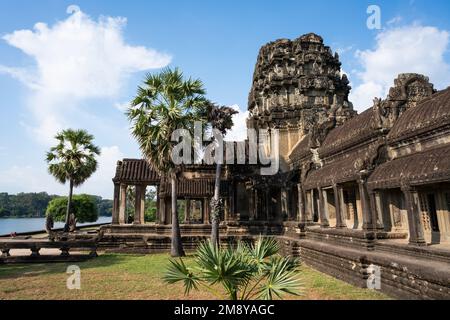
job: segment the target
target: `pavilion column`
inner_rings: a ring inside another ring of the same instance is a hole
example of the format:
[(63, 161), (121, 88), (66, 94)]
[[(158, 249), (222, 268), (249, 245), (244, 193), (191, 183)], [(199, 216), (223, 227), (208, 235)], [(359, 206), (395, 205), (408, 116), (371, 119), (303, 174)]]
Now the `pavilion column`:
[(298, 198), (298, 215), (297, 220), (305, 224), (307, 223), (307, 218), (305, 202), (304, 193), (303, 189), (301, 183), (297, 184)]
[(338, 186), (337, 189), (339, 199), (340, 217), (342, 225), (342, 228), (347, 228), (347, 224), (346, 220), (347, 214), (347, 206), (345, 202), (344, 192), (344, 188), (342, 186)]
[(265, 195), (265, 216), (267, 221), (271, 220), (270, 219), (270, 207), (271, 202), (270, 191), (267, 189), (266, 188)]
[(335, 202), (336, 220), (336, 228), (346, 228), (346, 225), (344, 213), (342, 209), (342, 198), (343, 194), (342, 187), (335, 184), (333, 186), (334, 198)]
[(119, 216), (119, 224), (124, 224), (128, 223), (128, 220), (126, 216), (127, 198), (127, 188), (128, 186), (124, 184), (121, 184), (120, 187), (120, 197)]
[(366, 175), (361, 175), (359, 180), (358, 181), (358, 185), (361, 204), (362, 215), (363, 219), (363, 227), (362, 225), (363, 230), (368, 230), (373, 229), (373, 221), (371, 211), (369, 195), (367, 190), (366, 181)]
[(382, 213), (382, 206), (381, 193), (378, 191), (371, 191), (369, 194), (370, 201), (372, 214), (372, 218), (374, 222), (374, 227), (379, 230), (383, 230), (384, 228)]
[(203, 219), (203, 223), (209, 225), (210, 223), (210, 207), (209, 202), (210, 202), (208, 198), (204, 198), (202, 203)]
[(319, 196), (319, 214), (321, 223), (321, 227), (326, 228), (330, 227), (329, 226), (328, 216), (327, 213), (327, 202), (326, 204), (327, 199), (326, 190), (324, 190), (320, 188), (318, 188)]
[(143, 220), (145, 207), (145, 186), (136, 186), (135, 189), (135, 205), (134, 224), (137, 224), (135, 225), (143, 224)]
[(313, 223), (314, 219), (314, 203), (313, 190), (312, 190), (305, 192), (305, 197), (307, 200), (307, 206), (305, 211), (307, 224), (308, 223)]
[(168, 224), (168, 222), (166, 218), (166, 201), (164, 195), (160, 195), (159, 198), (159, 211), (160, 223), (164, 225)]
[(249, 209), (250, 213), (249, 220), (251, 221), (255, 220), (256, 215), (255, 212), (255, 193), (254, 191), (250, 189), (248, 192), (250, 193), (249, 202)]
[(284, 186), (281, 190), (281, 221), (284, 221), (287, 217), (287, 220), (289, 220), (288, 201), (288, 192)]
[(260, 211), (259, 202), (259, 196), (258, 189), (255, 188), (253, 191), (254, 203), (254, 210), (255, 220), (259, 220), (260, 216), (259, 209)]
[(160, 198), (159, 193), (159, 186), (157, 186), (156, 189), (156, 220), (157, 224), (161, 224), (162, 223), (161, 218)]
[(236, 207), (235, 198), (236, 192), (235, 194), (236, 188), (236, 184), (233, 182), (234, 183), (230, 184), (229, 191), (229, 203), (230, 205), (229, 212), (230, 210), (229, 215), (231, 219), (232, 220), (236, 220)]
[(409, 233), (409, 243), (412, 245), (423, 246), (427, 244), (424, 238), (424, 234), (423, 225), (421, 217), (420, 207), (419, 202), (419, 196), (417, 190), (413, 189), (408, 185), (402, 187), (402, 191), (404, 195), (407, 212), (408, 217)]
[(185, 224), (189, 224), (191, 219), (191, 201), (190, 199), (186, 199), (185, 202), (185, 217), (184, 222)]
[(141, 201), (140, 214), (141, 212), (140, 218), (141, 224), (145, 224), (145, 206), (146, 194), (147, 186), (143, 185), (141, 188)]
[(119, 221), (120, 201), (120, 184), (116, 183), (114, 183), (114, 198), (113, 202), (112, 219), (112, 223), (113, 225), (117, 225), (121, 223)]

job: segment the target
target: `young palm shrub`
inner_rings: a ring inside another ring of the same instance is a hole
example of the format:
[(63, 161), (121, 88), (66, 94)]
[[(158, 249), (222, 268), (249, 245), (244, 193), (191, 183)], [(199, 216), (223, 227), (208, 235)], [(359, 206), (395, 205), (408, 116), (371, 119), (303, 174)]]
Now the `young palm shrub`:
[[(280, 248), (278, 242), (272, 238), (260, 238), (252, 246), (239, 241), (236, 247), (223, 248), (210, 241), (202, 243), (198, 248), (195, 254), (195, 267), (188, 267), (182, 259), (178, 260), (170, 260), (170, 264), (164, 278), (167, 283), (171, 284), (183, 282), (186, 296), (193, 290), (205, 289), (220, 299), (241, 300), (271, 300), (275, 298), (282, 299), (285, 294), (300, 295), (301, 286), (298, 275), (299, 260), (289, 257), (283, 257), (278, 254)], [(223, 290), (217, 290), (217, 286), (222, 286)]]

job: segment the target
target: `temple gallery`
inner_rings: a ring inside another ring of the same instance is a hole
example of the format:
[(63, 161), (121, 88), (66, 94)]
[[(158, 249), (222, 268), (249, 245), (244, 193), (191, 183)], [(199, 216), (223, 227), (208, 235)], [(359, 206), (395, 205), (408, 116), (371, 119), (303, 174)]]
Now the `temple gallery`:
[[(276, 130), (279, 134), (279, 169), (274, 175), (260, 175), (262, 165), (249, 162), (249, 141), (239, 144), (246, 157), (241, 163), (224, 164), (221, 179), (221, 198), (224, 205), (220, 228), (221, 242), (255, 238), (261, 234), (277, 237), (282, 245), (284, 253), (300, 257), (306, 264), (345, 281), (365, 287), (372, 266), (377, 266), (381, 272), (381, 290), (397, 297), (450, 298), (450, 88), (438, 92), (426, 75), (408, 73), (398, 74), (386, 97), (376, 97), (366, 110), (358, 115), (348, 98), (351, 89), (346, 75), (342, 73), (339, 57), (317, 34), (306, 34), (294, 40), (281, 39), (264, 45), (259, 52), (249, 95), (247, 127), (258, 132)], [(159, 175), (144, 159), (123, 159), (117, 163), (116, 173), (113, 178), (114, 190), (113, 223), (101, 228), (101, 245), (114, 252), (166, 252), (170, 246), (171, 200), (170, 181)], [(209, 204), (214, 192), (215, 166), (210, 164), (192, 164), (184, 167), (176, 186), (178, 201), (184, 202), (184, 219), (181, 226), (182, 241), (186, 249), (193, 249), (199, 241), (206, 239), (211, 233)], [(150, 224), (144, 222), (145, 190), (151, 186), (157, 188), (157, 222)], [(132, 222), (126, 216), (127, 189), (133, 186), (136, 191), (134, 202), (135, 212)], [(265, 150), (270, 154), (272, 145), (268, 140)]]

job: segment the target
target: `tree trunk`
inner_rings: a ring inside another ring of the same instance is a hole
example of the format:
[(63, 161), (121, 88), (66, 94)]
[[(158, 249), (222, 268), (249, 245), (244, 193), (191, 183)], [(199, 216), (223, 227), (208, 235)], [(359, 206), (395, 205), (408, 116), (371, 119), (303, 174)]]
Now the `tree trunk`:
[(68, 199), (65, 220), (64, 232), (69, 232), (69, 220), (71, 211), (73, 192), (73, 181), (74, 180), (70, 179), (70, 187)]
[(182, 244), (180, 228), (177, 209), (176, 179), (173, 174), (171, 177), (171, 187), (172, 193), (171, 197), (172, 223), (171, 251), (171, 257), (181, 257), (185, 256)]
[(219, 233), (220, 213), (221, 209), (220, 202), (220, 191), (221, 169), (221, 164), (217, 162), (216, 166), (215, 187), (214, 192), (214, 196), (213, 200), (211, 204), (212, 221), (211, 242), (218, 246), (220, 244), (219, 237)]

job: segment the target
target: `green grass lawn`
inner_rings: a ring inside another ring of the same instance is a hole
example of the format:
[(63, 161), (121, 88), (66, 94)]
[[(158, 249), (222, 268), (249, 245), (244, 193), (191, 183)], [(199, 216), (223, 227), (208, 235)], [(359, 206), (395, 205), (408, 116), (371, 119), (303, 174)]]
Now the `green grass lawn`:
[[(68, 264), (46, 264), (4, 265), (0, 266), (0, 299), (132, 299), (162, 300), (169, 299), (186, 299), (181, 285), (168, 285), (161, 280), (168, 264), (168, 256), (164, 254), (135, 256), (130, 255), (106, 254), (90, 261), (76, 264), (81, 268), (81, 290), (69, 290), (65, 287), (68, 276), (66, 272)], [(357, 288), (307, 267), (303, 265), (298, 273), (303, 285), (303, 292), (301, 297), (286, 296), (289, 299), (389, 299), (385, 295), (371, 290)], [(187, 299), (215, 299), (208, 292), (194, 292)], [(188, 264), (193, 258), (187, 258)]]

